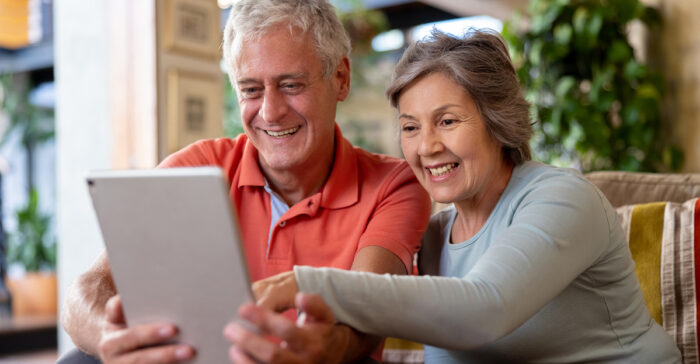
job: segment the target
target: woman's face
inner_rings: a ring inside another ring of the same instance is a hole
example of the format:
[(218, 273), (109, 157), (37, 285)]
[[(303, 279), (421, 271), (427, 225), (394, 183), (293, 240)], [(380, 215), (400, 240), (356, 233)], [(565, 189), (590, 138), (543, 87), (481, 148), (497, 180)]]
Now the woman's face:
[(417, 79), (402, 91), (398, 99), (399, 119), (401, 131), (401, 146), (405, 157), (419, 181), (435, 201), (449, 203), (471, 200), (478, 202), (500, 175), (504, 162), (501, 146), (487, 131), (485, 123), (469, 93), (462, 87), (443, 74), (433, 73)]

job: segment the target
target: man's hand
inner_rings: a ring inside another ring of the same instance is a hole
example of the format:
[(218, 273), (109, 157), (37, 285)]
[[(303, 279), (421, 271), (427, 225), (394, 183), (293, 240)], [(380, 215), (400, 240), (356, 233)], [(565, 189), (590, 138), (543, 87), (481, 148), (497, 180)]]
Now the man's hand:
[(295, 276), (293, 271), (288, 271), (256, 282), (251, 286), (258, 306), (277, 312), (281, 312), (294, 307), (295, 296), (298, 292), (298, 288)]
[[(231, 323), (224, 330), (225, 337), (234, 344), (229, 351), (229, 356), (234, 363), (243, 364), (269, 363), (274, 364), (284, 363), (297, 364), (320, 363), (329, 364), (340, 363), (348, 341), (347, 331), (348, 327), (335, 324), (334, 316), (331, 310), (319, 296), (299, 293), (295, 299), (295, 304), (302, 313), (296, 324), (279, 314), (274, 313), (268, 309), (248, 304), (241, 306), (238, 312), (239, 316), (251, 324), (259, 333), (254, 332), (239, 323)], [(279, 344), (273, 342), (263, 335), (273, 336), (283, 341)]]
[(100, 358), (104, 364), (129, 363), (147, 363), (151, 364), (162, 363), (174, 363), (194, 358), (195, 351), (189, 346), (176, 344), (155, 346), (173, 339), (177, 334), (177, 328), (170, 324), (150, 324), (127, 328), (124, 318), (120, 297), (115, 295), (107, 302), (105, 310), (105, 325), (103, 329), (98, 349)]

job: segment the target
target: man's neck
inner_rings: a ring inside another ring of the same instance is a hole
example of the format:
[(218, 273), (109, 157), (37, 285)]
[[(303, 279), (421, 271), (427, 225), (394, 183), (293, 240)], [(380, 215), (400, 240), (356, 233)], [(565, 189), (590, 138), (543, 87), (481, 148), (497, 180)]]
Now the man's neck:
[(332, 170), (335, 152), (335, 148), (332, 148), (332, 152), (320, 159), (316, 159), (311, 163), (305, 163), (292, 169), (279, 170), (263, 167), (262, 163), (260, 163), (261, 170), (267, 181), (270, 188), (275, 192), (290, 206), (314, 194), (320, 190), (327, 180)]

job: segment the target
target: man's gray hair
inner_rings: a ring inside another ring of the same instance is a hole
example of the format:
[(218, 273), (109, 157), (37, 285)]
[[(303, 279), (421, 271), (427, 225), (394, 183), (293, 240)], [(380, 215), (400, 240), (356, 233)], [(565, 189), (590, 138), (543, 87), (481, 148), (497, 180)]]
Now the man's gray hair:
[(223, 56), (232, 83), (239, 64), (239, 58), (242, 42), (254, 40), (266, 32), (279, 25), (287, 25), (291, 34), (303, 34), (308, 32), (314, 41), (323, 67), (323, 76), (326, 80), (332, 75), (340, 61), (350, 53), (351, 47), (349, 38), (342, 25), (333, 6), (326, 0), (235, 0), (232, 5), (223, 36)]
[(464, 88), (473, 99), (486, 125), (487, 130), (502, 146), (504, 157), (516, 166), (531, 159), (529, 140), (533, 133), (528, 103), (524, 97), (517, 74), (509, 56), (507, 48), (500, 36), (494, 32), (479, 30), (473, 30), (461, 37), (456, 37), (434, 30), (430, 37), (412, 44), (404, 53), (395, 69), (392, 81), (386, 92), (392, 106), (396, 107), (402, 91), (416, 80), (431, 73), (442, 73)]

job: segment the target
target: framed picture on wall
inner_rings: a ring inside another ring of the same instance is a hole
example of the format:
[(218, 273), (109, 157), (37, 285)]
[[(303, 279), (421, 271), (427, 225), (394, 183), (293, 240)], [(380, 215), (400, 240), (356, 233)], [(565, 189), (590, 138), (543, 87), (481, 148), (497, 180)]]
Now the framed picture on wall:
[(198, 140), (221, 137), (223, 136), (223, 89), (220, 77), (189, 72), (184, 72), (177, 69), (173, 69), (168, 72), (167, 93), (167, 121), (166, 125), (167, 139), (167, 149), (168, 155)]
[(220, 56), (219, 47), (221, 42), (220, 19), (220, 10), (216, 1), (192, 0), (165, 0), (164, 26), (163, 33), (165, 50), (184, 53), (197, 56), (215, 58)]

